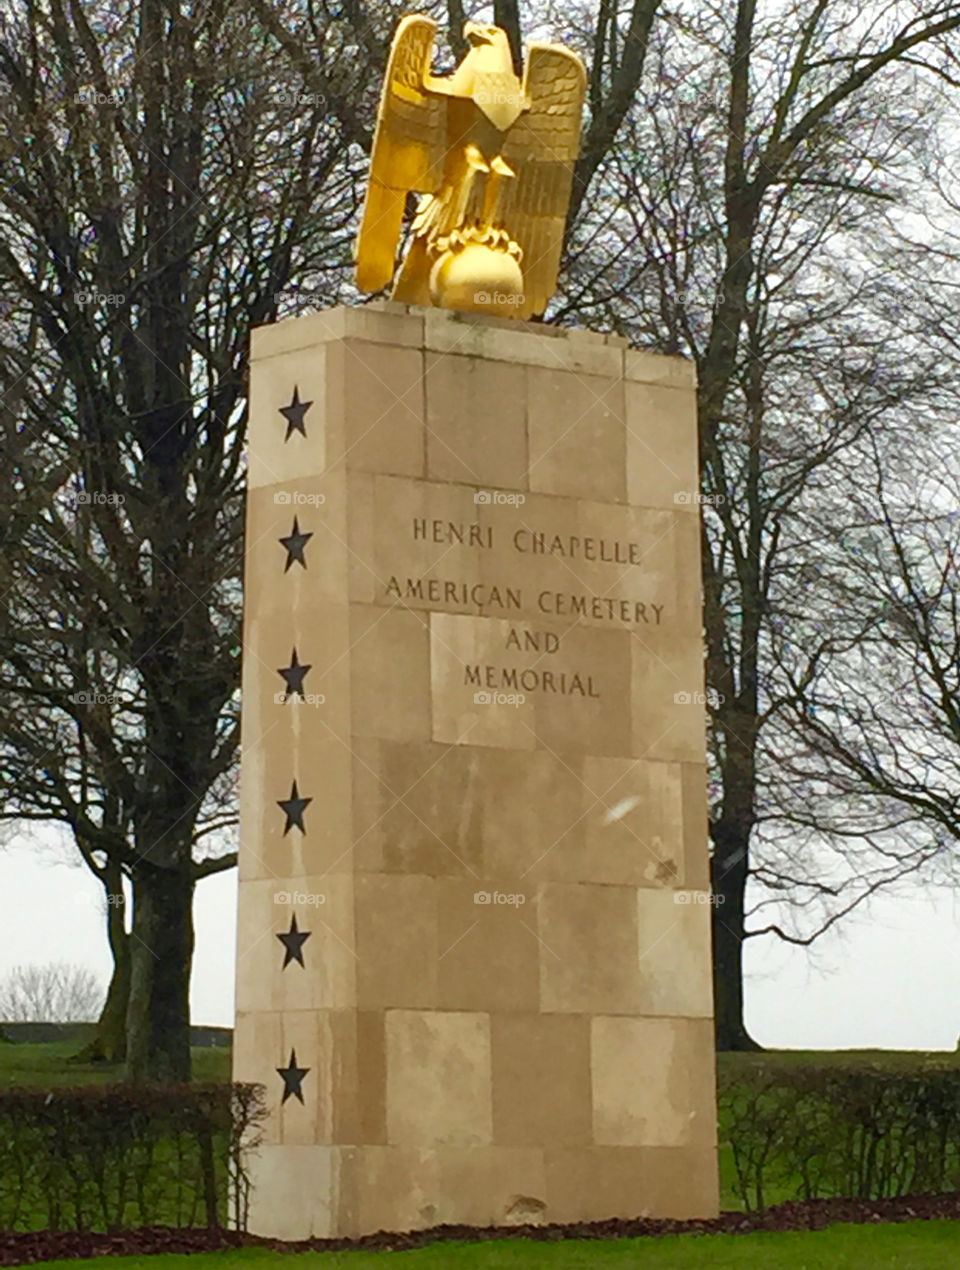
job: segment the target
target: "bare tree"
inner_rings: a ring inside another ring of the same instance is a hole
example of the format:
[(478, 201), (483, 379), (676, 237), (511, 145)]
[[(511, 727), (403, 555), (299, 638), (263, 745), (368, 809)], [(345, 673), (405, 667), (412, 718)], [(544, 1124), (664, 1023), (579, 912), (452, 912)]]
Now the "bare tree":
[[(793, 3), (773, 11), (743, 0), (733, 9), (680, 5), (665, 11), (649, 45), (645, 98), (627, 120), (623, 141), (598, 178), (605, 195), (586, 208), (574, 234), (561, 317), (615, 328), (643, 345), (694, 356), (699, 376), (698, 414), (703, 495), (704, 614), (711, 710), (713, 888), (719, 898), (714, 921), (715, 991), (719, 1048), (749, 1048), (753, 1043), (743, 1022), (743, 944), (749, 934), (747, 893), (763, 808), (764, 763), (777, 763), (763, 736), (778, 707), (768, 641), (772, 621), (799, 607), (829, 533), (846, 515), (838, 500), (829, 507), (840, 521), (799, 514), (805, 495), (841, 481), (871, 435), (903, 426), (904, 406), (940, 391), (944, 378), (934, 346), (900, 330), (896, 311), (918, 275), (935, 291), (939, 279), (918, 253), (890, 242), (890, 209), (910, 206), (927, 171), (925, 153), (938, 119), (933, 87), (950, 68), (960, 6), (939, 4), (860, 7), (839, 0)], [(780, 853), (784, 884), (792, 870)]]
[[(891, 472), (878, 450), (865, 462), (853, 502), (858, 518), (833, 546), (825, 581), (833, 602), (816, 623), (776, 633), (774, 652), (786, 686), (780, 722), (783, 789), (777, 801), (776, 829), (808, 841), (819, 859), (828, 859), (829, 842), (846, 842), (847, 869), (856, 875), (844, 888), (846, 910), (873, 892), (878, 884), (922, 869), (925, 876), (955, 881), (960, 819), (960, 451), (953, 436), (954, 419), (944, 428), (934, 416), (928, 423), (933, 434)], [(835, 917), (823, 903), (823, 892), (838, 880), (836, 866), (781, 897), (781, 913), (804, 901)], [(783, 933), (777, 917), (770, 924)]]
[(102, 985), (88, 968), (61, 962), (18, 965), (0, 980), (0, 1023), (29, 1022), (91, 1022), (96, 1018), (103, 1004), (104, 994)]
[[(188, 991), (193, 944), (192, 897), (198, 880), (235, 862), (224, 841), (235, 819), (232, 786), (236, 752), (246, 355), (250, 327), (276, 316), (291, 276), (313, 278), (333, 293), (345, 271), (356, 184), (343, 130), (329, 118), (329, 104), (365, 74), (356, 57), (345, 56), (305, 84), (285, 53), (241, 4), (213, 2), (184, 10), (160, 0), (141, 0), (122, 18), (100, 5), (44, 12), (28, 1), (7, 10), (0, 29), (0, 154), (6, 174), (0, 199), (0, 275), (8, 306), (3, 333), (8, 345), (30, 347), (2, 365), (6, 553), (0, 663), (7, 814), (68, 823), (80, 853), (105, 888), (116, 969), (105, 1016), (108, 1055), (124, 1049), (131, 1078), (189, 1076)], [(124, 932), (122, 877), (133, 885), (132, 938)]]

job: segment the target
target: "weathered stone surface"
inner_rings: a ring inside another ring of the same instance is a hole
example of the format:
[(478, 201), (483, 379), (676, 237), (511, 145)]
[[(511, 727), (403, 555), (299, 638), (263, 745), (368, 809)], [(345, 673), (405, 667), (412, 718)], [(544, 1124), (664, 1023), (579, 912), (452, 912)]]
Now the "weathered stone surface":
[(254, 333), (251, 395), (235, 1077), (265, 1084), (270, 1115), (256, 1167), (251, 1229), (289, 1239), (463, 1223), (560, 1222), (621, 1216), (710, 1217), (717, 1205), (699, 546), (695, 380), (690, 364), (635, 351), (604, 335), (378, 303), (295, 319)]

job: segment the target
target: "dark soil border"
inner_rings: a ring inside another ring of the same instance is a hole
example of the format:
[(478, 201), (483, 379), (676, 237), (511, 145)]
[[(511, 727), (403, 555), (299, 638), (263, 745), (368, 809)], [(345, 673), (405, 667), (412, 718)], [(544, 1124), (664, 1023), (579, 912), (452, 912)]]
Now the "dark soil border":
[(889, 1223), (916, 1220), (960, 1220), (960, 1192), (934, 1196), (921, 1196), (869, 1201), (843, 1198), (787, 1202), (758, 1213), (727, 1212), (711, 1220), (627, 1219), (536, 1226), (480, 1227), (449, 1225), (405, 1233), (380, 1232), (357, 1239), (317, 1239), (299, 1242), (285, 1242), (214, 1229), (154, 1227), (105, 1234), (90, 1232), (54, 1232), (0, 1233), (0, 1266), (32, 1264), (51, 1260), (105, 1256), (140, 1256), (164, 1253), (200, 1253), (257, 1245), (284, 1252), (360, 1250), (402, 1251), (445, 1241), (476, 1242), (503, 1239), (524, 1239), (541, 1242), (648, 1237), (676, 1234), (747, 1234), (759, 1231), (806, 1231), (823, 1229), (834, 1223)]

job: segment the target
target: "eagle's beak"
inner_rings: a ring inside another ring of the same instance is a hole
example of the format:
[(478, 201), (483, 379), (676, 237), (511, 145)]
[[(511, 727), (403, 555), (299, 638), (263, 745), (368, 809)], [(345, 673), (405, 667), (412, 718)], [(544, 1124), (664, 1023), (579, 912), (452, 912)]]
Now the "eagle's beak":
[(468, 21), (464, 24), (463, 31), (464, 37), (472, 47), (477, 47), (488, 42), (486, 34), (483, 28), (474, 22)]

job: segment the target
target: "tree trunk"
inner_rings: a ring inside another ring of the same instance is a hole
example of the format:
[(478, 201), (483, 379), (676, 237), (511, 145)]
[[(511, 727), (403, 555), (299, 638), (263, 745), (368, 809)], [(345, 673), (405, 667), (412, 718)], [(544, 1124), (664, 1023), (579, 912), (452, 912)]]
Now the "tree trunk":
[(517, 75), (522, 78), (523, 72), (523, 44), (518, 0), (494, 0), (494, 23), (506, 31), (510, 46), (514, 70)]
[(113, 959), (113, 971), (106, 999), (93, 1038), (73, 1057), (76, 1062), (103, 1062), (112, 1064), (124, 1061), (126, 1049), (126, 1018), (130, 981), (130, 938), (125, 929), (125, 900), (120, 863), (108, 858), (102, 878), (107, 900), (107, 926), (108, 940)]
[(189, 989), (194, 941), (192, 907), (194, 884), (189, 853), (185, 861), (167, 869), (141, 860), (133, 871), (134, 923), (132, 936), (130, 990), (126, 1023), (126, 1079), (137, 1081), (155, 1080), (176, 1083), (189, 1081), (191, 1075)]
[(713, 827), (714, 850), (711, 865), (714, 902), (712, 915), (716, 1045), (718, 1051), (740, 1051), (761, 1049), (746, 1030), (743, 1014), (743, 961), (745, 894), (748, 874), (748, 832), (739, 826), (719, 821)]

